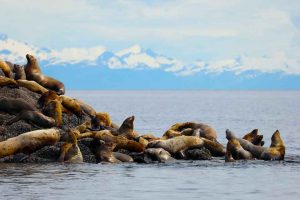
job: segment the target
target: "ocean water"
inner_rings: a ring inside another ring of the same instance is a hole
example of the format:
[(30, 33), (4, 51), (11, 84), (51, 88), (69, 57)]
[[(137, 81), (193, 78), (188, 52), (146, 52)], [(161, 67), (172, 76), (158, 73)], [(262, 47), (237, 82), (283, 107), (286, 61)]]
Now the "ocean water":
[(166, 129), (176, 122), (195, 121), (207, 123), (213, 126), (218, 132), (218, 139), (221, 143), (226, 144), (225, 131), (228, 128), (240, 136), (256, 128), (264, 135), (265, 145), (270, 145), (270, 138), (273, 132), (278, 128), (286, 145), (286, 161), (241, 161), (234, 163), (225, 163), (223, 159), (215, 159), (208, 161), (180, 161), (164, 164), (57, 164), (0, 164), (0, 199), (140, 199), (146, 200), (151, 199), (226, 199), (299, 199), (300, 193), (300, 91), (69, 91), (67, 95), (81, 99), (92, 105), (98, 111), (107, 111), (115, 122), (119, 124), (128, 116), (135, 115), (135, 128), (140, 134), (149, 133), (161, 136)]

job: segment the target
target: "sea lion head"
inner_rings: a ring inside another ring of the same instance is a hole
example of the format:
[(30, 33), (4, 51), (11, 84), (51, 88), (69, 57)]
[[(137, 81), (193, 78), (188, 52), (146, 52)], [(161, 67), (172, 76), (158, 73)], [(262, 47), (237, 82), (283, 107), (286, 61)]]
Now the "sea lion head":
[(228, 129), (226, 131), (226, 138), (229, 140), (233, 138), (236, 138), (235, 134), (231, 131)]
[(258, 135), (258, 129), (255, 129), (253, 130), (249, 133), (244, 136), (243, 139), (244, 139), (250, 142), (255, 145), (263, 146), (264, 145), (264, 141), (262, 141), (263, 139), (263, 135)]
[(133, 124), (135, 117), (133, 116), (126, 118), (122, 124), (121, 127), (126, 127), (132, 129), (134, 128), (134, 124)]
[(28, 63), (32, 63), (36, 62), (36, 58), (32, 55), (28, 54), (26, 54), (26, 58), (28, 62)]
[(276, 130), (272, 136), (271, 139), (271, 146), (269, 147), (283, 147), (285, 146), (283, 140), (281, 138), (279, 130)]

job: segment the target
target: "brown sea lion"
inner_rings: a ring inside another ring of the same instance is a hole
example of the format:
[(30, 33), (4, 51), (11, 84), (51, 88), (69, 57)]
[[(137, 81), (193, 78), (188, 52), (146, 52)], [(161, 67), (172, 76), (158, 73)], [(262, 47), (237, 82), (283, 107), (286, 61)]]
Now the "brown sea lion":
[(61, 95), (65, 93), (65, 87), (63, 83), (51, 77), (43, 75), (38, 63), (37, 59), (33, 56), (28, 54), (26, 55), (27, 63), (25, 66), (26, 79), (35, 81), (41, 85), (46, 88), (54, 91), (59, 95)]
[(58, 160), (59, 162), (78, 163), (82, 163), (83, 161), (83, 157), (77, 142), (77, 135), (73, 133), (75, 132), (73, 130), (69, 130), (68, 133), (69, 134), (68, 141), (65, 142), (61, 147), (60, 152), (60, 156)]
[(18, 86), (17, 82), (13, 79), (2, 76), (0, 76), (0, 87), (7, 86), (14, 87), (18, 87)]
[(80, 104), (81, 108), (83, 111), (85, 113), (91, 117), (95, 117), (96, 116), (96, 112), (93, 107), (82, 101), (77, 99), (77, 102)]
[(15, 114), (25, 110), (30, 111), (37, 111), (37, 108), (33, 105), (30, 104), (19, 98), (8, 98), (4, 97), (0, 99), (0, 111), (2, 111), (11, 114)]
[(21, 80), (17, 80), (17, 83), (19, 87), (23, 87), (26, 88), (31, 91), (39, 94), (43, 94), (48, 91), (48, 90), (36, 82), (35, 81)]
[(0, 68), (3, 72), (6, 78), (7, 77), (12, 79), (13, 78), (13, 74), (10, 66), (8, 63), (9, 62), (7, 62), (0, 60)]
[(123, 162), (133, 162), (134, 161), (132, 157), (126, 154), (117, 152), (113, 152), (114, 157), (120, 161)]
[(116, 145), (116, 143), (107, 141), (106, 142), (101, 140), (93, 140), (91, 146), (93, 146), (92, 150), (95, 155), (98, 162), (103, 162), (116, 163), (120, 163), (121, 161), (117, 159), (114, 155), (113, 150), (115, 149)]
[(42, 127), (49, 128), (55, 126), (55, 120), (52, 118), (44, 115), (39, 111), (34, 111), (24, 110), (22, 111), (14, 117), (5, 123), (8, 125), (10, 125), (20, 120), (24, 120), (34, 124)]
[(188, 122), (184, 122), (186, 123), (177, 123), (173, 125), (168, 129), (171, 130), (178, 131), (180, 132), (184, 130), (185, 129), (190, 128), (194, 130), (196, 129), (200, 129), (200, 136), (210, 140), (215, 140), (217, 139), (217, 135), (215, 129), (214, 129), (210, 126), (206, 124), (200, 123)]
[(227, 129), (226, 132), (226, 138), (229, 140), (233, 139), (237, 139), (242, 147), (247, 151), (249, 151), (252, 155), (254, 157), (258, 159), (269, 160), (283, 160), (285, 155), (285, 146), (283, 141), (280, 136), (280, 134), (278, 130), (275, 131), (271, 138), (271, 146), (268, 148), (260, 146), (255, 145), (248, 141), (244, 139), (241, 139), (237, 138), (233, 132)]
[(221, 157), (225, 156), (226, 152), (226, 150), (224, 146), (216, 141), (212, 141), (205, 138), (201, 138), (204, 142), (204, 147), (210, 151), (212, 156), (217, 157)]
[(26, 76), (24, 68), (25, 67), (17, 64), (14, 64), (13, 68), (13, 72), (15, 73), (14, 79), (17, 80), (26, 80)]
[(48, 116), (53, 118), (55, 120), (57, 128), (62, 126), (62, 106), (60, 102), (61, 101), (55, 100), (51, 100), (48, 105), (43, 108), (43, 113)]
[(153, 161), (156, 161), (164, 163), (165, 162), (169, 161), (173, 161), (175, 159), (173, 158), (172, 158), (170, 153), (162, 148), (149, 148), (144, 151), (144, 155), (149, 158)]
[(48, 90), (47, 92), (43, 93), (39, 99), (38, 100), (38, 104), (41, 108), (48, 105), (50, 102), (50, 101), (54, 100), (58, 100), (59, 98), (57, 97), (59, 97), (54, 91)]
[(23, 152), (21, 153), (29, 154), (45, 146), (49, 145), (53, 145), (59, 141), (60, 137), (60, 135), (59, 130), (55, 129), (40, 129), (42, 130), (38, 130), (24, 133), (15, 137), (10, 138), (4, 141), (0, 142), (0, 158), (19, 153)]
[(264, 141), (262, 141), (263, 139), (263, 135), (258, 135), (258, 129), (255, 129), (253, 130), (249, 133), (248, 133), (242, 138), (250, 142), (255, 145), (263, 146), (264, 145)]
[(96, 118), (98, 118), (100, 122), (100, 125), (105, 126), (111, 127), (112, 122), (109, 114), (105, 112), (99, 112), (97, 113), (96, 114)]
[(134, 130), (134, 124), (133, 124), (135, 117), (133, 116), (126, 118), (120, 127), (117, 131), (112, 131), (113, 136), (114, 135), (118, 135), (123, 136), (129, 139), (132, 139), (137, 137), (138, 135), (134, 132), (133, 128)]
[(204, 141), (200, 138), (195, 136), (180, 136), (165, 140), (157, 140), (149, 142), (147, 148), (162, 148), (169, 152), (169, 153), (174, 154), (185, 150), (191, 148), (198, 148), (203, 146), (204, 145)]
[(245, 159), (252, 159), (252, 154), (248, 151), (247, 151), (241, 146), (239, 142), (236, 138), (231, 138), (233, 139), (228, 140), (226, 151), (227, 149), (227, 152), (231, 152), (225, 155), (227, 155), (227, 159), (225, 159), (225, 161), (228, 160), (227, 162), (233, 161), (232, 160), (232, 159), (236, 160)]
[(77, 100), (64, 95), (60, 95), (62, 96), (59, 96), (60, 101), (61, 99), (61, 104), (68, 110), (77, 116), (82, 116), (83, 114), (83, 112), (80, 105)]

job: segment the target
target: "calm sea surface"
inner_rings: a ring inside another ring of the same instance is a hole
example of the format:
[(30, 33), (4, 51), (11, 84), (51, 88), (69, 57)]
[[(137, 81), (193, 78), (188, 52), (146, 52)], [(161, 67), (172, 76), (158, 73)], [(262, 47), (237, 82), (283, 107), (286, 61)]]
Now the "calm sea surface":
[(0, 199), (7, 199), (136, 199), (140, 200), (155, 199), (241, 199), (245, 200), (262, 199), (300, 199), (300, 91), (69, 91), (67, 95), (84, 100), (91, 105), (98, 111), (105, 111), (109, 113), (114, 121), (119, 124), (128, 116), (135, 115), (135, 129), (140, 133), (152, 133), (160, 137), (167, 128), (176, 122), (195, 121), (207, 123), (213, 126), (217, 130), (220, 143), (226, 144), (225, 131), (228, 128), (241, 136), (257, 127), (264, 136), (266, 145), (270, 145), (270, 136), (278, 128), (286, 145), (286, 160), (281, 162), (251, 161), (242, 161), (234, 163), (225, 163), (223, 159), (216, 159), (209, 161), (181, 161), (165, 164), (68, 164), (0, 164)]

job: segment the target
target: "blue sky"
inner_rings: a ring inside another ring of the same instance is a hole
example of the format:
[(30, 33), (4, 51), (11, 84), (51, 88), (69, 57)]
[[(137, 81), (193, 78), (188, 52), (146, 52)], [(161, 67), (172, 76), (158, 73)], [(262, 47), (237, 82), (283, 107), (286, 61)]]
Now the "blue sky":
[[(72, 59), (81, 52), (91, 59), (96, 59), (99, 53), (105, 49), (115, 53), (137, 44), (146, 49), (150, 48), (155, 52), (177, 60), (168, 60), (174, 66), (164, 70), (184, 76), (190, 76), (198, 73), (204, 69), (208, 72), (219, 73), (229, 69), (237, 74), (247, 71), (258, 71), (264, 73), (276, 73), (281, 71), (285, 74), (295, 76), (300, 82), (300, 0), (174, 0), (132, 0), (128, 1), (114, 0), (42, 0), (38, 1), (32, 0), (0, 0), (0, 20), (1, 32), (6, 34), (11, 38), (32, 44), (38, 47), (46, 47), (54, 50), (50, 57), (54, 55)], [(139, 60), (144, 59), (145, 62), (155, 64), (152, 58), (146, 57), (141, 53), (125, 61), (130, 64), (121, 68), (135, 68)], [(253, 74), (247, 74), (247, 78), (254, 76)], [(158, 61), (162, 58), (154, 58)], [(110, 66), (111, 69), (117, 66)]]
[(97, 45), (104, 45), (113, 50), (119, 50), (134, 44), (139, 44), (144, 47), (150, 48), (163, 54), (178, 58), (185, 61), (234, 58), (243, 55), (259, 58), (266, 56), (273, 57), (279, 54), (285, 54), (289, 59), (300, 58), (300, 1), (296, 0), (226, 0), (221, 1), (201, 0), (186, 0), (144, 1), (140, 0), (124, 1), (68, 0), (43, 0), (39, 1), (29, 0), (20, 1), (16, 0), (1, 0), (0, 24), (9, 36), (40, 46), (52, 48), (75, 47), (89, 47)]

